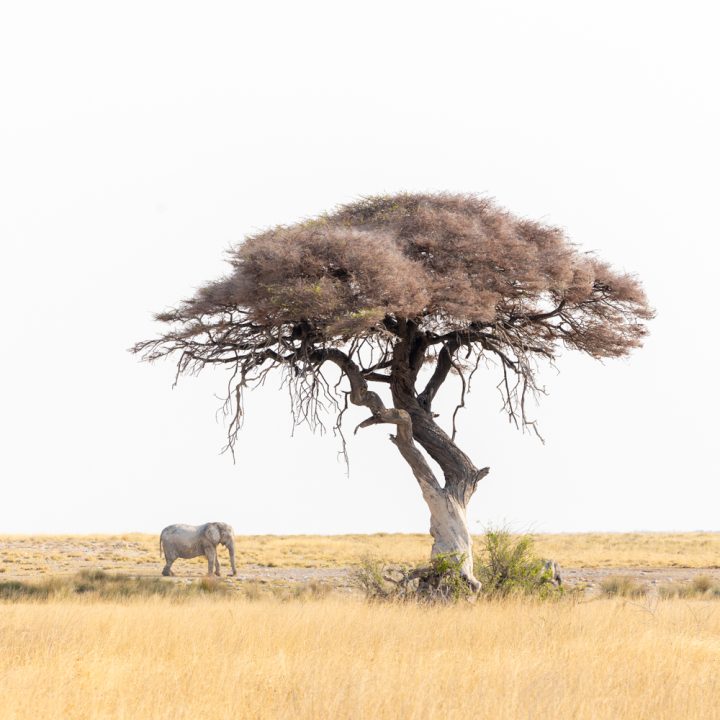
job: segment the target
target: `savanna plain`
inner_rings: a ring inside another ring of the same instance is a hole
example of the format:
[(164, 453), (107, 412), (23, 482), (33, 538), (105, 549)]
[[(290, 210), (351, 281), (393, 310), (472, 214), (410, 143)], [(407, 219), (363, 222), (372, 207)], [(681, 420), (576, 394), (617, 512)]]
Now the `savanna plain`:
[(565, 593), (548, 599), (517, 596), (442, 604), (369, 602), (353, 583), (355, 568), (369, 556), (390, 564), (417, 564), (427, 559), (430, 539), (421, 535), (236, 537), (239, 577), (207, 580), (202, 561), (177, 561), (176, 578), (161, 578), (156, 535), (0, 537), (0, 718), (485, 718), (720, 718), (720, 533), (623, 534), (537, 535), (534, 542), (539, 555), (553, 558), (566, 569)]

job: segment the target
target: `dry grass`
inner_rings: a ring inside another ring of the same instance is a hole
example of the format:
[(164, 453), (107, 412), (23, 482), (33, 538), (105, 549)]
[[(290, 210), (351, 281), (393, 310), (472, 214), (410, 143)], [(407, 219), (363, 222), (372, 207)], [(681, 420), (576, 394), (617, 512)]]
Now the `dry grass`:
[(702, 597), (706, 599), (715, 599), (720, 598), (720, 583), (708, 576), (700, 575), (693, 578), (692, 582), (679, 584), (666, 584), (658, 587), (659, 595), (664, 598), (697, 598)]
[[(625, 533), (609, 534), (589, 533), (582, 534), (534, 535), (535, 547), (540, 556), (552, 558), (567, 567), (718, 567), (720, 563), (720, 533)], [(69, 573), (88, 568), (139, 573), (157, 573), (160, 565), (157, 536), (144, 534), (127, 534), (112, 536), (52, 536), (38, 537), (0, 536), (0, 571), (10, 576)], [(429, 535), (392, 534), (311, 536), (236, 536), (238, 564), (254, 564), (275, 567), (294, 566), (328, 568), (360, 564), (364, 557), (371, 556), (390, 563), (420, 564), (428, 559), (431, 543)], [(177, 571), (181, 574), (202, 572), (206, 561), (199, 559), (178, 562)]]
[(602, 580), (600, 584), (601, 590), (605, 595), (632, 598), (637, 598), (641, 597), (647, 593), (647, 588), (641, 584), (634, 578), (627, 576), (611, 576)]
[(597, 533), (536, 535), (536, 547), (539, 553), (546, 557), (552, 557), (567, 567), (720, 567), (720, 533), (698, 532), (694, 533)]
[(366, 604), (359, 601), (332, 599), (304, 602), (246, 601), (206, 598), (177, 603), (155, 598), (122, 602), (70, 601), (0, 604), (0, 692), (3, 719), (84, 718), (313, 718), (419, 719), (484, 717), (595, 720), (626, 718), (706, 719), (720, 716), (720, 680), (715, 669), (720, 646), (720, 605), (703, 601), (662, 601), (655, 606), (606, 599), (585, 604), (509, 602), (435, 608)]
[[(157, 536), (132, 534), (120, 536), (0, 537), (0, 582), (6, 602), (0, 601), (0, 718), (7, 719), (79, 718), (334, 718), (413, 719), (486, 717), (597, 720), (621, 718), (720, 718), (720, 676), (714, 671), (720, 651), (720, 586), (711, 575), (658, 588), (659, 594), (634, 597), (632, 576), (611, 578), (616, 597), (579, 603), (577, 596), (546, 603), (516, 600), (438, 607), (365, 603), (315, 582), (284, 586), (236, 581), (230, 597), (223, 582), (189, 577), (204, 572), (205, 561), (185, 562), (178, 570), (187, 577), (171, 582), (159, 578)], [(720, 534), (535, 535), (537, 552), (568, 566), (605, 567), (714, 567), (720, 557)], [(429, 537), (422, 535), (360, 535), (352, 536), (237, 536), (240, 562), (282, 567), (333, 567), (355, 565), (368, 555), (391, 562), (422, 563), (429, 553)], [(106, 576), (89, 568), (103, 568), (128, 573), (126, 577)]]

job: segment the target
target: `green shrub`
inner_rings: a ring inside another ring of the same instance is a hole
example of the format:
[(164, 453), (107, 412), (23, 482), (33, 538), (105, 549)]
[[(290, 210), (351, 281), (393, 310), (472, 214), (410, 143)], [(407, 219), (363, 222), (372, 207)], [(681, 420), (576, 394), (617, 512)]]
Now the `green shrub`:
[(491, 529), (486, 531), (476, 555), (475, 568), (475, 575), (482, 585), (481, 594), (490, 598), (505, 597), (509, 595), (535, 595), (541, 597), (552, 597), (562, 595), (562, 588), (556, 580), (553, 570), (554, 563), (547, 562), (535, 554), (533, 540), (530, 535), (513, 536), (507, 529)]
[[(394, 586), (390, 574), (395, 568), (388, 566), (384, 566), (381, 562), (370, 557), (365, 557), (352, 575), (351, 579), (353, 584), (362, 591), (367, 599), (373, 601), (381, 600), (398, 599), (398, 587)], [(403, 570), (398, 568), (399, 572)]]
[(430, 566), (414, 571), (418, 578), (417, 593), (425, 600), (432, 601), (453, 602), (470, 596), (474, 594), (462, 574), (462, 566), (465, 560), (465, 556), (459, 556), (455, 554), (441, 554), (432, 558)]

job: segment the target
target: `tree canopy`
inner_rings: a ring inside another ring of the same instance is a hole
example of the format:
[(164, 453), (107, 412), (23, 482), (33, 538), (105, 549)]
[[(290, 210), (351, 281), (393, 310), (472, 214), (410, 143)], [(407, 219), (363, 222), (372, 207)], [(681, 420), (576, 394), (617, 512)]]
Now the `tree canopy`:
[[(596, 358), (620, 357), (641, 344), (651, 312), (639, 282), (572, 244), (561, 229), (515, 216), (489, 200), (471, 195), (402, 195), (369, 197), (296, 225), (276, 227), (249, 237), (229, 253), (230, 274), (207, 285), (174, 309), (155, 316), (171, 327), (161, 338), (137, 345), (149, 360), (178, 352), (178, 372), (195, 372), (207, 364), (226, 364), (238, 370), (230, 401), (246, 383), (278, 364), (293, 368), (292, 379), (312, 380), (296, 383), (298, 419), (318, 421), (317, 402), (327, 389), (315, 373), (328, 358), (321, 350), (344, 348), (368, 380), (389, 381), (382, 371), (390, 367), (393, 347), (404, 326), (411, 326), (423, 361), (431, 360), (445, 349), (459, 372), (482, 355), (497, 357), (503, 369), (506, 408), (524, 418), (521, 406), (523, 391), (535, 388), (534, 356), (553, 360), (561, 347), (579, 350)], [(421, 394), (428, 406), (439, 377)], [(506, 382), (508, 371), (520, 384)]]

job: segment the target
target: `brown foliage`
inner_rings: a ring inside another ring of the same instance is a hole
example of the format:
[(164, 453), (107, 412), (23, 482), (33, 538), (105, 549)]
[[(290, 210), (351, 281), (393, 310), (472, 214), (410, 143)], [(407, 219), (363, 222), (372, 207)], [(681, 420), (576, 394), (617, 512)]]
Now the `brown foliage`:
[[(178, 373), (197, 371), (209, 363), (228, 364), (235, 372), (228, 397), (238, 399), (245, 383), (280, 365), (289, 369), (300, 419), (316, 419), (320, 396), (335, 397), (322, 375), (321, 366), (330, 359), (346, 373), (357, 371), (364, 383), (375, 380), (399, 387), (399, 376), (414, 386), (422, 362), (436, 362), (432, 379), (417, 397), (425, 412), (452, 367), (461, 374), (476, 367), (481, 357), (496, 357), (504, 373), (501, 385), (510, 415), (522, 409), (525, 390), (534, 388), (535, 358), (554, 359), (560, 347), (576, 349), (597, 358), (621, 357), (640, 345), (652, 314), (639, 281), (573, 246), (559, 228), (517, 217), (487, 199), (468, 195), (401, 194), (366, 198), (311, 220), (288, 226), (279, 226), (249, 237), (229, 253), (230, 274), (204, 287), (177, 308), (156, 316), (171, 327), (161, 338), (135, 346), (149, 360), (179, 352)], [(407, 345), (408, 353), (403, 368), (396, 350), (400, 342)], [(330, 349), (341, 351), (347, 362), (327, 353)], [(237, 431), (238, 412), (230, 435)]]

